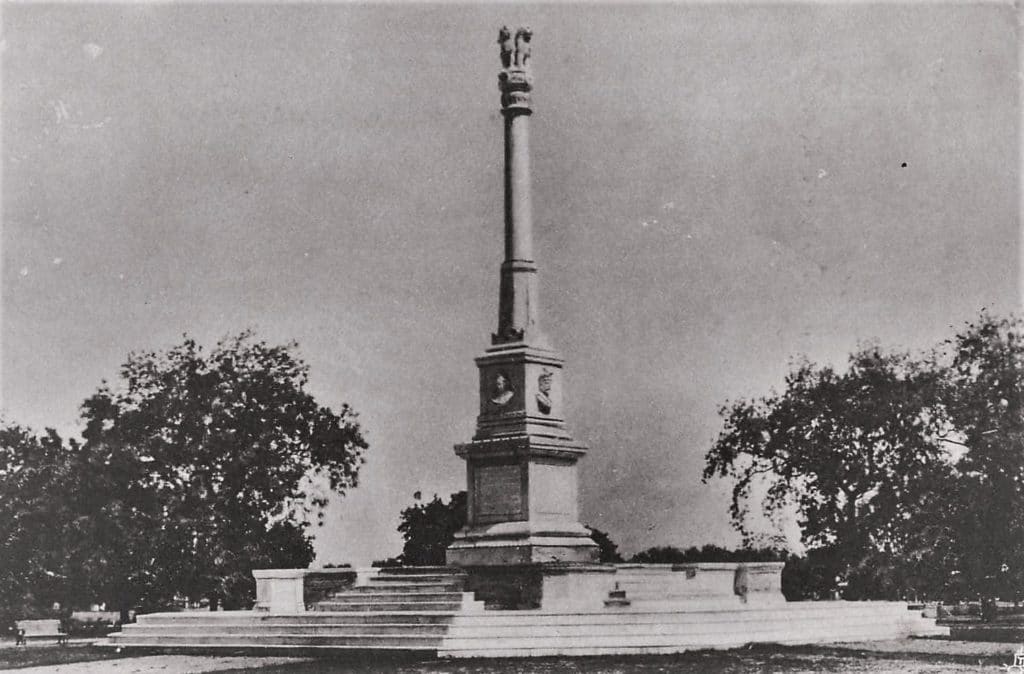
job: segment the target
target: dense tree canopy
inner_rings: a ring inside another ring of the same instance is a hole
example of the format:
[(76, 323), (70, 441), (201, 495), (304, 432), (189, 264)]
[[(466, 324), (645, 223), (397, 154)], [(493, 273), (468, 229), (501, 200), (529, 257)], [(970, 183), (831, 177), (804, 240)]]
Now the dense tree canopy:
[(741, 400), (723, 407), (724, 428), (708, 455), (703, 478), (725, 477), (734, 481), (731, 508), (733, 522), (749, 542), (761, 512), (775, 522), (794, 513), (810, 559), (821, 568), (811, 574), (843, 589), (846, 597), (892, 597), (901, 595), (1014, 597), (1024, 582), (1024, 351), (1024, 331), (1018, 319), (997, 319), (985, 314), (955, 337), (919, 359), (867, 347), (853, 354), (843, 372), (801, 361), (786, 379), (784, 390), (753, 401)]
[(208, 354), (191, 339), (167, 351), (132, 354), (122, 368), (116, 385), (105, 384), (83, 404), (83, 442), (65, 445), (53, 433), (38, 439), (15, 427), (4, 430), (0, 471), (0, 507), (16, 511), (2, 545), (10, 575), (52, 573), (72, 579), (63, 588), (21, 577), (14, 584), (20, 588), (62, 590), (64, 603), (76, 601), (76, 594), (123, 608), (162, 606), (177, 595), (235, 606), (247, 604), (254, 591), (252, 568), (307, 566), (314, 558), (308, 526), (322, 518), (328, 495), (355, 487), (365, 443), (353, 411), (344, 405), (338, 414), (318, 404), (306, 390), (308, 367), (293, 355), (294, 344), (273, 347), (245, 333), (219, 343)]
[(18, 617), (38, 615), (41, 608), (63, 600), (69, 592), (76, 591), (75, 582), (81, 576), (76, 572), (81, 536), (70, 508), (70, 502), (78, 497), (74, 467), (70, 459), (71, 451), (57, 434), (51, 431), (40, 437), (17, 425), (0, 428), (0, 624)]
[(795, 509), (804, 544), (813, 549), (828, 549), (836, 575), (863, 577), (858, 589), (883, 591), (872, 571), (879, 570), (878, 555), (905, 555), (919, 532), (915, 519), (932, 506), (932, 494), (944, 476), (943, 419), (935, 411), (939, 380), (933, 368), (924, 367), (904, 354), (884, 354), (872, 347), (854, 353), (845, 372), (801, 362), (787, 378), (784, 392), (754, 401), (740, 401), (723, 408), (725, 427), (706, 459), (705, 480), (715, 475), (735, 478), (730, 514), (741, 531), (750, 541), (751, 495), (761, 494), (760, 505), (768, 516), (776, 520)]
[(954, 437), (950, 440), (964, 449), (957, 462), (957, 492), (947, 503), (949, 540), (946, 547), (956, 566), (956, 580), (964, 590), (986, 596), (1019, 600), (1024, 589), (1024, 324), (1017, 318), (1001, 319), (983, 313), (978, 321), (969, 325), (947, 344), (949, 364), (944, 400)]
[(402, 510), (398, 530), (402, 534), (405, 541), (402, 553), (397, 561), (400, 565), (418, 566), (445, 565), (445, 551), (454, 539), (454, 534), (466, 525), (467, 494), (464, 490), (452, 494), (446, 504), (435, 494), (431, 501), (423, 503), (418, 502)]

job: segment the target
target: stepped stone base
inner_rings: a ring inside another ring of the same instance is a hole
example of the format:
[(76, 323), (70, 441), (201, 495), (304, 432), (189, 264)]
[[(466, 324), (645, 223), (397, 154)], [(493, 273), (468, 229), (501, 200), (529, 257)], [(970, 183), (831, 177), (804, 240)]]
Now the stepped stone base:
[(616, 568), (611, 565), (564, 562), (565, 563), (522, 564), (506, 566), (468, 566), (463, 569), (466, 574), (466, 589), (474, 594), (476, 599), (483, 602), (487, 610), (519, 610), (540, 609), (559, 610), (603, 605), (609, 590), (614, 584), (610, 579), (616, 574)]
[[(487, 580), (472, 569), (433, 567), (361, 570), (354, 584), (296, 612), (248, 611), (161, 613), (144, 615), (107, 639), (110, 646), (148, 651), (193, 652), (321, 653), (336, 652), (377, 656), (449, 657), (454, 658), (676, 653), (694, 649), (737, 647), (752, 643), (806, 644), (948, 635), (949, 630), (898, 602), (786, 602), (778, 589), (779, 564), (694, 564), (690, 565), (563, 565), (559, 571), (528, 566), (512, 570), (503, 582), (526, 578), (526, 586), (540, 589), (539, 607), (525, 610), (486, 610), (479, 592), (466, 591)], [(604, 605), (612, 591), (630, 602)], [(481, 592), (495, 594), (494, 589), (481, 586)]]

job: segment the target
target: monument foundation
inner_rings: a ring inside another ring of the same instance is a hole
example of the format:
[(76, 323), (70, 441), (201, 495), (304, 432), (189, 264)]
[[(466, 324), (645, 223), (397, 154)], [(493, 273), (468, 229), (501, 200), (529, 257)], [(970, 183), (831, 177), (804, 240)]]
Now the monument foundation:
[(540, 329), (537, 268), (533, 255), (528, 121), (532, 113), (530, 55), (531, 31), (522, 27), (514, 33), (504, 28), (499, 36), (503, 69), (499, 75), (505, 142), (504, 259), (500, 272), (498, 327), (491, 337), (491, 346), (475, 361), (479, 370), (479, 412), (473, 441), (455, 447), (456, 454), (466, 461), (468, 504), (467, 525), (447, 551), (447, 563), (470, 570), (470, 578), (482, 589), (509, 585), (505, 581), (514, 577), (524, 581), (523, 597), (502, 602), (530, 606), (543, 583), (527, 583), (522, 579), (543, 577), (545, 565), (584, 564), (597, 562), (597, 547), (578, 520), (576, 463), (586, 452), (586, 447), (573, 439), (566, 427), (563, 410), (562, 357), (554, 351)]

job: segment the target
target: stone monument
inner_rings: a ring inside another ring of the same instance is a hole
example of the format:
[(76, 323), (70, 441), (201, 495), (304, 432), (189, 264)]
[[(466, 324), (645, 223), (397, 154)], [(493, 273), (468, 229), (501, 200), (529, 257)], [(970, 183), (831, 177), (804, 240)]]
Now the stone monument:
[(505, 133), (505, 258), (501, 267), (498, 327), (483, 355), (478, 358), (480, 404), (476, 434), (455, 450), (466, 462), (469, 501), (468, 524), (447, 550), (448, 567), (255, 569), (256, 610), (146, 614), (108, 639), (110, 647), (183, 651), (293, 651), (421, 655), (425, 657), (520, 657), (676, 653), (697, 648), (737, 647), (752, 643), (821, 643), (949, 634), (900, 602), (786, 602), (780, 585), (783, 563), (597, 564), (597, 547), (577, 517), (576, 464), (587, 450), (567, 432), (563, 413), (562, 360), (541, 333), (538, 320), (537, 270), (532, 254), (528, 123), (531, 112), (530, 30), (499, 31), (502, 71), (499, 77)]
[(531, 184), (529, 154), (529, 121), (532, 113), (531, 30), (502, 28), (498, 33), (502, 68), (498, 78), (504, 122), (504, 260), (501, 266), (497, 331), (491, 335), (491, 345), (476, 361), (479, 371), (479, 411), (475, 435), (469, 443), (456, 445), (455, 453), (466, 461), (468, 501), (467, 525), (447, 551), (448, 564), (465, 567), (484, 567), (560, 563), (588, 563), (597, 561), (597, 545), (589, 538), (589, 531), (578, 522), (576, 462), (586, 453), (586, 447), (572, 438), (565, 425), (562, 378), (563, 359), (552, 347), (540, 328), (537, 269), (532, 248)]

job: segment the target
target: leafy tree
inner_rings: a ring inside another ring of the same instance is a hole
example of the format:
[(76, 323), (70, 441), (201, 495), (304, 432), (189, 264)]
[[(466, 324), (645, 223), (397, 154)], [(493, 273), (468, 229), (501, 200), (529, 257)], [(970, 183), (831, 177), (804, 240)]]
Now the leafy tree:
[(49, 614), (47, 608), (55, 602), (68, 603), (68, 593), (77, 588), (69, 581), (80, 538), (72, 525), (75, 517), (68, 510), (65, 496), (73, 482), (74, 471), (68, 446), (53, 430), (39, 437), (27, 429), (11, 424), (0, 429), (0, 624), (22, 617), (36, 617)]
[(623, 558), (618, 551), (618, 547), (611, 539), (607, 533), (594, 527), (586, 526), (590, 533), (591, 539), (598, 545), (599, 551), (599, 557), (598, 561), (601, 563), (619, 563), (623, 562)]
[(291, 353), (296, 345), (271, 346), (247, 333), (220, 342), (208, 354), (191, 339), (165, 352), (133, 353), (120, 371), (120, 387), (103, 386), (83, 404), (85, 474), (96, 478), (95, 497), (85, 511), (104, 526), (97, 542), (104, 553), (98, 565), (109, 582), (107, 593), (123, 608), (139, 602), (156, 606), (178, 595), (237, 607), (251, 602), (254, 591), (252, 568), (306, 566), (314, 557), (308, 528), (313, 519), (322, 523), (329, 490), (340, 494), (355, 486), (365, 444), (353, 411), (345, 404), (339, 414), (318, 404), (306, 390), (308, 367)]
[(965, 591), (984, 598), (985, 618), (993, 617), (995, 596), (1020, 601), (1024, 580), (1024, 323), (1018, 318), (997, 318), (984, 313), (977, 321), (968, 325), (947, 344), (950, 360), (944, 398), (953, 430), (949, 440), (964, 449), (956, 462), (958, 491), (948, 505), (948, 518), (953, 533), (950, 538), (957, 573)]
[(402, 565), (417, 566), (445, 565), (445, 549), (453, 542), (455, 533), (464, 527), (466, 523), (467, 496), (465, 491), (459, 491), (451, 495), (447, 504), (435, 494), (431, 501), (407, 507), (401, 513), (401, 521), (398, 528), (405, 540), (403, 551), (397, 561)]
[[(65, 442), (52, 429), (39, 436), (17, 425), (0, 428), (0, 621), (43, 616), (61, 617), (73, 606), (87, 604), (106, 592), (104, 546), (112, 523), (107, 518), (96, 516), (109, 492), (104, 489), (98, 475), (90, 473), (86, 450), (76, 441)], [(55, 614), (51, 606), (61, 604), (62, 612)]]
[(844, 373), (802, 362), (786, 377), (784, 392), (752, 401), (741, 400), (720, 409), (726, 425), (705, 459), (704, 481), (720, 476), (735, 480), (730, 511), (735, 526), (749, 542), (752, 538), (750, 500), (758, 494), (763, 512), (777, 524), (786, 513), (796, 513), (804, 544), (828, 568), (827, 575), (847, 582), (846, 596), (853, 599), (905, 593), (906, 571), (896, 568), (913, 554), (923, 558), (939, 542), (942, 527), (924, 527), (921, 523), (938, 521), (945, 506), (938, 497), (951, 480), (942, 437), (948, 430), (941, 407), (936, 404), (942, 380), (941, 367), (913, 360), (905, 354), (885, 354), (874, 347), (854, 352)]

